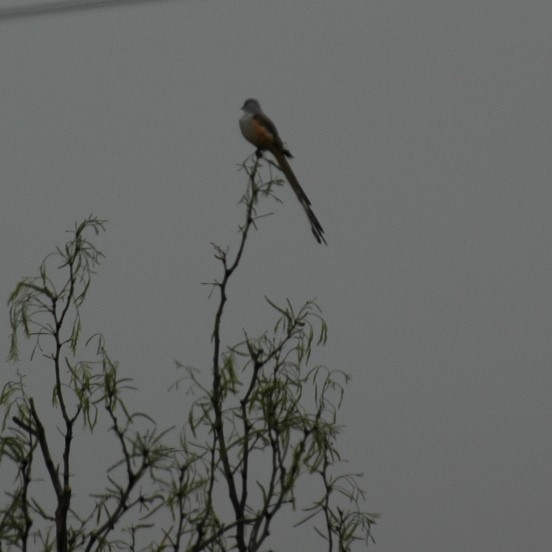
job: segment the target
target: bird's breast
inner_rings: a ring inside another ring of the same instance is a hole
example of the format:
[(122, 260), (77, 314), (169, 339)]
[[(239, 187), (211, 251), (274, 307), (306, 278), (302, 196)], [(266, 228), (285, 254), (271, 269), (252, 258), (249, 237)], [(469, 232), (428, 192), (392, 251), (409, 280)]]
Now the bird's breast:
[(245, 114), (239, 121), (242, 134), (244, 138), (256, 147), (260, 149), (267, 149), (274, 144), (274, 136), (267, 128), (250, 114)]

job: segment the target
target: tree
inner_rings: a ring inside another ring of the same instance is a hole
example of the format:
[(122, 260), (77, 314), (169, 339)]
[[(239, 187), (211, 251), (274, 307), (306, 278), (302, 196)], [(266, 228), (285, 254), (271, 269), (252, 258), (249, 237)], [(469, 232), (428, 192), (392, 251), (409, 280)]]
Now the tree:
[[(126, 397), (132, 389), (130, 380), (121, 376), (118, 364), (110, 359), (104, 337), (97, 333), (85, 341), (81, 333), (81, 310), (102, 257), (92, 238), (105, 230), (105, 222), (92, 215), (73, 228), (69, 242), (44, 259), (36, 276), (19, 281), (9, 299), (11, 334), (10, 358), (17, 366), (16, 375), (3, 387), (0, 402), (3, 413), (0, 455), (4, 473), (10, 466), (14, 474), (13, 486), (6, 490), (0, 510), (0, 550), (87, 550), (257, 551), (270, 544), (270, 529), (277, 514), (296, 507), (299, 482), (306, 478), (317, 480), (318, 495), (297, 514), (297, 524), (311, 523), (329, 551), (347, 551), (358, 540), (368, 543), (377, 516), (360, 510), (364, 497), (358, 475), (337, 473), (339, 459), (337, 414), (348, 378), (342, 371), (308, 366), (312, 348), (326, 343), (327, 329), (316, 302), (308, 301), (296, 310), (290, 302), (282, 306), (266, 299), (276, 318), (273, 328), (253, 337), (246, 334), (240, 343), (225, 347), (220, 334), (227, 298), (227, 288), (243, 257), (249, 232), (257, 225), (259, 200), (272, 194), (276, 181), (260, 177), (261, 159), (256, 157), (243, 164), (249, 180), (244, 198), (245, 217), (236, 254), (214, 245), (222, 270), (222, 278), (210, 284), (218, 296), (212, 336), (212, 370), (207, 384), (193, 368), (185, 368), (185, 384), (195, 390), (196, 398), (189, 408), (187, 422), (179, 432), (160, 428), (147, 413), (130, 411)], [(75, 431), (81, 431), (91, 441), (99, 437), (101, 427), (108, 427), (118, 456), (106, 470), (106, 480), (84, 507), (73, 500), (72, 489), (80, 476), (73, 460)], [(33, 343), (32, 363), (46, 373), (52, 393), (52, 404), (40, 407), (25, 382), (31, 371), (22, 372), (18, 363), (21, 336)], [(52, 504), (42, 497), (36, 485), (43, 474), (55, 498)], [(94, 346), (94, 360), (86, 362), (84, 352)]]

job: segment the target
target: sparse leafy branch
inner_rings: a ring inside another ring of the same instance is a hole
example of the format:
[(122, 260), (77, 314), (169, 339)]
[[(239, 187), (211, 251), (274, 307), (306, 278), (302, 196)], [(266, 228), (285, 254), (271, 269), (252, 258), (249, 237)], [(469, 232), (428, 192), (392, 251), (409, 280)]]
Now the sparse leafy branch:
[[(141, 519), (149, 518), (163, 503), (163, 495), (154, 489), (145, 493), (141, 491), (133, 496), (133, 491), (149, 472), (154, 480), (157, 471), (168, 468), (171, 451), (162, 442), (169, 430), (158, 432), (152, 419), (147, 415), (140, 413), (129, 414), (121, 396), (122, 390), (129, 387), (130, 380), (118, 378), (116, 364), (112, 362), (104, 348), (102, 339), (99, 347), (102, 358), (103, 388), (104, 392), (101, 400), (110, 420), (110, 425), (122, 453), (122, 458), (108, 469), (109, 485), (104, 493), (96, 495), (96, 504), (93, 515), (98, 522), (97, 527), (90, 531), (84, 551), (101, 550), (108, 542), (108, 535), (117, 528), (122, 517), (132, 509), (138, 508), (147, 512)], [(133, 539), (138, 528), (143, 528), (143, 523), (128, 530)], [(111, 474), (117, 471), (122, 466), (124, 472), (116, 477)], [(139, 426), (141, 429), (138, 433), (135, 428)]]
[[(10, 434), (1, 433), (0, 438), (0, 461), (8, 459), (17, 467), (16, 479), (17, 483), (14, 491), (7, 493), (8, 499), (8, 504), (0, 513), (0, 543), (5, 542), (10, 545), (20, 543), (24, 544), (22, 550), (26, 550), (33, 521), (30, 512), (31, 506), (29, 498), (29, 488), (31, 481), (31, 474), (33, 459), (37, 441), (33, 430), (30, 425), (23, 420), (25, 409), (18, 408), (18, 416), (14, 416), (16, 426)], [(17, 381), (7, 383), (4, 387), (0, 400), (0, 404), (15, 405), (18, 401), (10, 402), (11, 397), (19, 393), (23, 385), (22, 378)], [(4, 431), (6, 424), (6, 418), (11, 410), (7, 408), (2, 427)]]
[[(51, 366), (51, 372), (41, 371), (41, 381), (52, 381), (52, 411), (42, 406), (28, 392), (21, 374), (17, 380), (7, 383), (0, 397), (0, 405), (4, 410), (3, 429), (0, 441), (0, 461), (9, 460), (18, 467), (15, 489), (7, 493), (8, 503), (0, 509), (0, 550), (5, 542), (14, 549), (27, 550), (31, 543), (41, 542), (44, 550), (108, 550), (122, 542), (120, 535), (110, 539), (112, 531), (122, 532), (121, 519), (131, 511), (141, 512), (139, 518), (147, 518), (163, 501), (154, 484), (156, 473), (169, 465), (170, 450), (162, 443), (167, 432), (158, 432), (153, 421), (142, 413), (130, 413), (121, 396), (129, 386), (129, 381), (118, 377), (117, 365), (109, 359), (102, 336), (97, 336), (96, 358), (91, 362), (78, 360), (81, 338), (80, 308), (87, 295), (94, 272), (103, 255), (87, 237), (91, 234), (98, 235), (104, 228), (104, 222), (91, 216), (75, 227), (68, 242), (43, 261), (36, 277), (26, 278), (19, 282), (9, 299), (11, 334), (10, 358), (15, 361), (19, 358), (19, 334), (33, 341), (33, 355), (38, 350)], [(118, 447), (120, 458), (109, 471), (106, 490), (93, 496), (93, 506), (87, 515), (79, 515), (72, 504), (72, 481), (75, 476), (73, 465), (73, 442), (76, 422), (80, 420), (84, 428), (93, 433), (103, 412), (102, 423), (111, 429)], [(43, 505), (33, 492), (36, 477), (31, 477), (33, 469), (40, 473), (43, 465), (55, 497), (55, 510)], [(50, 427), (54, 420), (52, 412), (60, 413), (58, 429)], [(56, 439), (61, 432), (62, 446), (57, 448)], [(125, 467), (123, 476), (117, 471), (120, 465)], [(55, 262), (57, 271), (51, 268)]]
[[(76, 400), (71, 409), (66, 401), (64, 371), (65, 365), (71, 366), (65, 351), (75, 354), (81, 329), (79, 308), (85, 298), (93, 271), (102, 255), (85, 236), (85, 232), (91, 229), (97, 234), (103, 229), (104, 221), (90, 217), (75, 227), (72, 239), (67, 242), (64, 249), (58, 248), (55, 254), (46, 258), (39, 268), (39, 276), (22, 280), (9, 297), (11, 333), (10, 359), (18, 359), (18, 334), (21, 330), (26, 338), (36, 338), (35, 347), (42, 351), (44, 357), (53, 362), (54, 376), (53, 403), (60, 409), (64, 427), (61, 468), (54, 462), (45, 428), (33, 398), (27, 398), (23, 392), (21, 398), (25, 407), (22, 413), (25, 419), (14, 418), (15, 424), (28, 426), (28, 432), (35, 437), (48, 473), (51, 484), (56, 496), (55, 531), (58, 551), (66, 552), (68, 539), (68, 515), (71, 502), (70, 478), (71, 474), (71, 453), (74, 425), (82, 409), (81, 401)], [(66, 270), (67, 276), (58, 289), (48, 274), (48, 266), (53, 257), (60, 260), (59, 270)], [(43, 349), (42, 338), (49, 338), (53, 345), (45, 344)], [(72, 321), (68, 320), (72, 313)]]
[[(228, 285), (242, 258), (248, 233), (257, 220), (257, 205), (260, 197), (271, 194), (272, 179), (264, 183), (259, 175), (260, 157), (255, 157), (250, 165), (244, 164), (249, 180), (248, 189), (242, 200), (246, 210), (245, 223), (240, 229), (240, 239), (235, 256), (215, 245), (215, 255), (223, 267), (222, 279), (211, 284), (219, 294), (212, 337), (213, 347), (211, 387), (200, 383), (194, 370), (188, 369), (189, 378), (199, 394), (189, 413), (188, 419), (193, 438), (191, 446), (199, 452), (193, 465), (205, 485), (183, 494), (179, 484), (179, 511), (184, 512), (182, 496), (195, 496), (195, 505), (200, 504), (196, 517), (179, 515), (178, 536), (173, 539), (177, 551), (184, 533), (188, 535), (186, 550), (237, 550), (241, 552), (259, 550), (269, 536), (273, 519), (284, 506), (298, 503), (295, 494), (299, 478), (322, 473), (323, 500), (305, 509), (306, 518), (326, 519), (327, 534), (316, 530), (328, 541), (328, 550), (336, 550), (334, 540), (342, 550), (348, 550), (352, 541), (360, 537), (368, 538), (375, 516), (349, 510), (344, 506), (342, 522), (333, 520), (332, 494), (336, 493), (337, 480), (332, 482), (329, 473), (340, 457), (334, 445), (339, 432), (336, 416), (348, 377), (339, 371), (331, 372), (321, 367), (307, 369), (313, 347), (326, 344), (327, 328), (316, 302), (309, 301), (296, 311), (289, 301), (283, 307), (266, 298), (277, 317), (273, 330), (254, 338), (246, 333), (242, 342), (225, 349), (222, 344), (222, 319), (227, 300)], [(337, 488), (337, 493), (353, 498), (354, 506), (358, 508), (361, 498)], [(230, 519), (221, 514), (229, 507), (233, 513)]]

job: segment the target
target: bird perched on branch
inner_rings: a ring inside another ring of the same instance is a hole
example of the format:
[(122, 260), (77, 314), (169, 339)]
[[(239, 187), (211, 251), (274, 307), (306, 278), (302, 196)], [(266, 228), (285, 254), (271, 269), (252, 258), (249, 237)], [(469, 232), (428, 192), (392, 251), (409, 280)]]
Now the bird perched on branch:
[(278, 166), (285, 176), (296, 195), (310, 222), (312, 231), (318, 243), (328, 244), (324, 237), (324, 231), (317, 218), (312, 210), (310, 201), (300, 185), (286, 158), (293, 158), (292, 154), (285, 148), (274, 123), (262, 110), (258, 100), (250, 98), (246, 100), (242, 108), (244, 114), (240, 119), (240, 128), (244, 138), (256, 147), (258, 152), (269, 151), (274, 157)]

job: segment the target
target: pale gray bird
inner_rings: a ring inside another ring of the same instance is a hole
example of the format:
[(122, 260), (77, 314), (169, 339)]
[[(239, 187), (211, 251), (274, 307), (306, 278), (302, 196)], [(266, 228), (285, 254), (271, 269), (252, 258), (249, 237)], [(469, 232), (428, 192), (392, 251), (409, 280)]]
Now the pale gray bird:
[(256, 99), (247, 99), (242, 108), (244, 114), (240, 119), (240, 128), (244, 138), (256, 147), (259, 151), (268, 150), (274, 157), (279, 167), (285, 176), (296, 195), (310, 222), (312, 231), (318, 243), (328, 244), (324, 237), (324, 231), (317, 218), (311, 208), (311, 203), (300, 185), (289, 164), (286, 157), (293, 158), (292, 154), (284, 147), (276, 127), (270, 118), (263, 112), (259, 103)]

